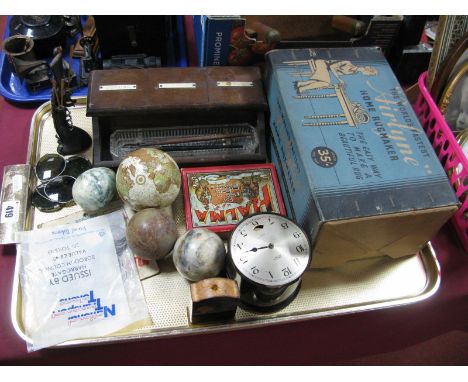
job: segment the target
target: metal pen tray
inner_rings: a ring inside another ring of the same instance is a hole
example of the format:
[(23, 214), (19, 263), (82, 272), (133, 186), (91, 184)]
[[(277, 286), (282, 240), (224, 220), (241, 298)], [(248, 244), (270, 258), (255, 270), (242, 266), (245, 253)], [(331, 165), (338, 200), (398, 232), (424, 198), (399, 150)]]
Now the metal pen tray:
[[(233, 321), (213, 325), (197, 326), (190, 324), (187, 313), (187, 309), (190, 303), (189, 283), (178, 274), (173, 265), (171, 258), (159, 262), (160, 273), (142, 280), (143, 289), (153, 324), (128, 331), (121, 331), (110, 336), (80, 340), (69, 341), (57, 346), (74, 346), (113, 342), (131, 341), (161, 337), (236, 330), (318, 318), (392, 307), (419, 302), (431, 296), (438, 290), (440, 282), (440, 269), (432, 245), (428, 244), (420, 253), (398, 259), (380, 258), (353, 261), (337, 268), (308, 270), (305, 274), (299, 294), (289, 306), (275, 313), (261, 314), (253, 313), (239, 308)], [(37, 159), (46, 153), (55, 152), (57, 146), (50, 110), (50, 103), (46, 103), (37, 110), (32, 119), (28, 152), (28, 163), (33, 166)], [(22, 254), (18, 251), (16, 261), (11, 310), (12, 322), (19, 336), (28, 341), (22, 322), (21, 286), (19, 282), (19, 268)], [(28, 210), (25, 230), (34, 229), (44, 223), (78, 212), (80, 208), (76, 206), (65, 208), (55, 213), (42, 213), (29, 206)], [(86, 117), (86, 99), (78, 99), (77, 105), (71, 109), (73, 123), (91, 133), (91, 118)], [(180, 233), (185, 231), (183, 199), (180, 195), (172, 207)], [(85, 153), (89, 159), (92, 155), (92, 148)]]

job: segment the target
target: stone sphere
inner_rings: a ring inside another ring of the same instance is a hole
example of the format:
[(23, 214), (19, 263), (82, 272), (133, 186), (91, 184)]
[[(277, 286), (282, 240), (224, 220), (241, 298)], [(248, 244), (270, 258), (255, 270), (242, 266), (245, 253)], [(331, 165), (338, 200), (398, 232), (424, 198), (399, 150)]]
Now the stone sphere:
[(117, 189), (118, 193), (122, 200), (130, 205), (132, 209), (137, 211), (144, 208), (153, 207), (163, 207), (171, 205), (178, 195), (181, 185), (181, 177), (179, 167), (171, 156), (160, 150), (152, 148), (141, 148), (129, 154), (121, 163), (118, 168), (116, 177)]
[(182, 276), (191, 281), (199, 281), (203, 279), (217, 276), (221, 272), (224, 267), (226, 255), (224, 244), (221, 238), (214, 233), (206, 229), (200, 228), (189, 230), (176, 241), (173, 252), (173, 261), (177, 270)]
[(73, 184), (72, 193), (73, 198), (76, 204), (80, 206), (85, 212), (95, 212), (106, 206), (113, 198), (115, 194), (116, 184), (116, 177), (114, 171), (105, 167), (96, 167), (88, 170), (79, 175)]
[(166, 256), (172, 249), (177, 238), (177, 229), (175, 221), (170, 214), (160, 209), (152, 208), (146, 208), (136, 213), (130, 220), (128, 224), (126, 233), (128, 245), (133, 254), (144, 259), (150, 260), (154, 259), (158, 260)]

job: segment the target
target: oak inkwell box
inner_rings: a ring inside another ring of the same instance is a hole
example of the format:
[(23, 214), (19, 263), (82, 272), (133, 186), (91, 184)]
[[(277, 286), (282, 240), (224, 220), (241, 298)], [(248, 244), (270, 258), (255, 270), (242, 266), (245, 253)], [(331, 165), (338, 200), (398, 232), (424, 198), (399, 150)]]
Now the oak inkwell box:
[(178, 164), (186, 166), (197, 165), (262, 162), (266, 160), (265, 139), (265, 114), (268, 109), (259, 69), (255, 67), (193, 67), (189, 68), (154, 68), (93, 71), (90, 76), (87, 104), (87, 116), (92, 116), (93, 132), (93, 157), (95, 166), (117, 167), (121, 161), (128, 153), (141, 147), (156, 147), (170, 154)]

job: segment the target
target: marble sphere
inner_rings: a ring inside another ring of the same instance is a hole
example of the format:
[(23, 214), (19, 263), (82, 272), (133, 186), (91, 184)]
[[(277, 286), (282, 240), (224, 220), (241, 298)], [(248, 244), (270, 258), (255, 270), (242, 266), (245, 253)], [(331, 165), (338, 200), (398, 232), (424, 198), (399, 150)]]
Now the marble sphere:
[(176, 224), (171, 214), (161, 209), (153, 208), (146, 208), (136, 213), (130, 220), (128, 224), (126, 233), (128, 245), (133, 254), (144, 259), (150, 260), (154, 259), (158, 260), (164, 257), (171, 251), (178, 236)]
[(118, 168), (116, 177), (117, 191), (122, 200), (130, 205), (132, 209), (137, 211), (149, 207), (163, 207), (171, 205), (176, 198), (180, 190), (181, 184), (181, 174), (178, 166), (172, 157), (160, 150), (152, 148), (141, 148), (129, 154), (120, 164)]
[(191, 281), (199, 281), (203, 279), (217, 276), (221, 272), (224, 267), (226, 255), (224, 244), (221, 238), (213, 232), (203, 228), (197, 228), (188, 231), (176, 241), (173, 252), (173, 261), (177, 270), (182, 276)]
[(116, 177), (114, 171), (105, 167), (99, 167), (95, 168), (92, 168), (82, 173), (74, 182), (72, 190), (72, 195), (75, 202), (78, 205), (86, 212), (95, 212), (108, 205), (115, 195), (116, 183)]

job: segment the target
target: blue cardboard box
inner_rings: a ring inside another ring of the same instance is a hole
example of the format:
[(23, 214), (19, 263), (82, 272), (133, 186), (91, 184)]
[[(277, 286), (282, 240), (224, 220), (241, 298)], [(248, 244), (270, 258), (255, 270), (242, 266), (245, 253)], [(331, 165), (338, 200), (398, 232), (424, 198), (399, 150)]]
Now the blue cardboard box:
[(457, 209), (459, 203), (445, 173), (403, 91), (382, 53), (377, 48), (357, 47), (348, 48), (275, 50), (267, 53), (266, 83), (271, 126), (270, 156), (277, 169), (288, 215), (295, 220), (309, 233), (313, 246), (312, 267), (318, 268), (335, 266), (354, 259), (381, 256), (399, 257), (416, 253), (439, 229)]

